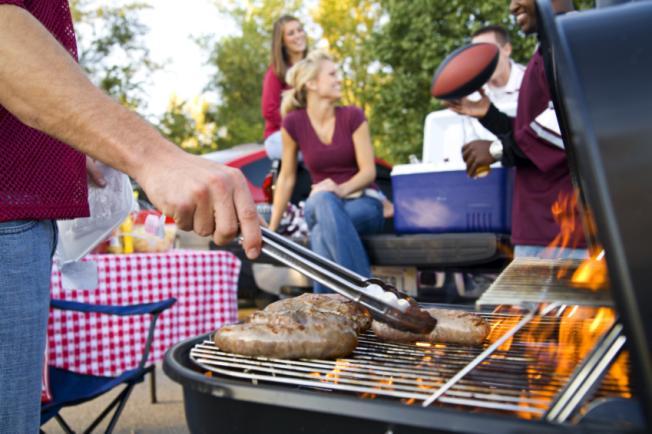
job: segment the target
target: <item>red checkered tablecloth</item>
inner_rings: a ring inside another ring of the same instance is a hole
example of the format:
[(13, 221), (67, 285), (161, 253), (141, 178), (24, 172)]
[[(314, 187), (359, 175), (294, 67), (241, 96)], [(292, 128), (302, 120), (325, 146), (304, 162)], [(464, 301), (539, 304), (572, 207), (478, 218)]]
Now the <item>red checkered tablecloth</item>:
[[(123, 305), (154, 302), (174, 297), (178, 302), (158, 318), (150, 362), (161, 360), (166, 350), (172, 345), (186, 338), (209, 332), (226, 323), (237, 321), (237, 282), (241, 262), (231, 253), (220, 251), (186, 251), (180, 250), (167, 253), (118, 255), (89, 255), (83, 260), (97, 263), (99, 285), (93, 290), (74, 290), (62, 288), (60, 271), (55, 267), (52, 274), (51, 298), (100, 304)], [(114, 375), (138, 365), (149, 326), (149, 315), (129, 317), (81, 313), (52, 309), (48, 325), (49, 364), (81, 373), (100, 375)]]

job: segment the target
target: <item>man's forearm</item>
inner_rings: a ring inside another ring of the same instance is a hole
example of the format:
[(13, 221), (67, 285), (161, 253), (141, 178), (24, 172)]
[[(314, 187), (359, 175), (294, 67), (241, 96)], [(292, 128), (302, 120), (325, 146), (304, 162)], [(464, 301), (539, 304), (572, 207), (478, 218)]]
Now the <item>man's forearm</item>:
[(172, 157), (181, 150), (162, 138), (154, 128), (136, 114), (124, 108), (93, 85), (70, 55), (35, 18), (20, 7), (0, 4), (0, 99), (0, 103), (25, 124), (48, 134), (87, 154), (137, 178), (143, 169), (143, 162)]
[(492, 104), (490, 104), (488, 111), (483, 117), (478, 119), (481, 124), (488, 130), (497, 136), (509, 134), (513, 131), (513, 118), (500, 111)]

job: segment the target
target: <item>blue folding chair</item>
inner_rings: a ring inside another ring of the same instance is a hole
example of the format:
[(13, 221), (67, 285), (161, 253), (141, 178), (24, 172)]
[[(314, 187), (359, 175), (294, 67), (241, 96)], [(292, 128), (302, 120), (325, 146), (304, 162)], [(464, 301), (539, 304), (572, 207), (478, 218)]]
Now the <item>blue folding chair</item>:
[[(51, 307), (63, 310), (124, 316), (142, 315), (147, 314), (152, 316), (142, 357), (137, 367), (126, 371), (115, 377), (107, 377), (81, 374), (50, 366), (49, 370), (50, 388), (53, 400), (41, 406), (41, 426), (54, 417), (67, 434), (75, 433), (59, 413), (62, 408), (77, 405), (93, 399), (107, 392), (120, 385), (126, 386), (119, 394), (83, 432), (90, 433), (116, 408), (105, 432), (112, 432), (133, 388), (137, 383), (142, 382), (147, 373), (154, 373), (153, 366), (146, 366), (153, 340), (156, 322), (160, 314), (175, 303), (177, 299), (171, 298), (159, 302), (126, 306), (96, 305), (70, 301), (58, 300), (51, 300)], [(152, 401), (156, 401), (152, 392)]]

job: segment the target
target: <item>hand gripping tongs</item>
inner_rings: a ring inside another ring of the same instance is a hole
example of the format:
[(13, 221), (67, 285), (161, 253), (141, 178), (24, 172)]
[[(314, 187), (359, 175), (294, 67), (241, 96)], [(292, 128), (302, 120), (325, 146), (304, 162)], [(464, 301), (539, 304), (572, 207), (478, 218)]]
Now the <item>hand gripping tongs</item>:
[[(370, 311), (373, 317), (398, 329), (418, 333), (429, 333), (436, 326), (436, 320), (418, 306), (415, 300), (379, 279), (367, 279), (266, 228), (261, 228), (263, 241), (262, 252), (308, 277), (332, 289), (348, 299), (361, 304)], [(375, 292), (370, 290), (372, 285), (377, 285), (384, 291), (395, 295), (397, 300), (407, 300), (407, 302), (396, 303), (392, 296), (379, 297)]]

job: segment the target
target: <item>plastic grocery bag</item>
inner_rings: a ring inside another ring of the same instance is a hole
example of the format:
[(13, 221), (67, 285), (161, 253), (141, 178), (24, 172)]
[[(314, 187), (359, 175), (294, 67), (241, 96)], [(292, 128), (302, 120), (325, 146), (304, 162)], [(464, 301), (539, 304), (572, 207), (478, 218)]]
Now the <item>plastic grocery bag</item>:
[[(127, 175), (97, 161), (96, 165), (103, 175), (106, 182), (105, 187), (100, 187), (89, 181), (88, 196), (90, 217), (58, 221), (59, 237), (54, 259), (61, 270), (65, 281), (69, 277), (74, 278), (76, 274), (81, 280), (77, 285), (82, 287), (95, 286), (83, 275), (89, 273), (88, 267), (78, 261), (109, 236), (113, 230), (119, 226), (135, 206), (131, 184)], [(68, 286), (64, 283), (64, 288)]]

